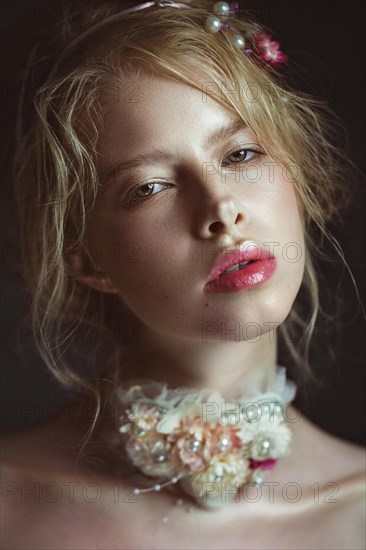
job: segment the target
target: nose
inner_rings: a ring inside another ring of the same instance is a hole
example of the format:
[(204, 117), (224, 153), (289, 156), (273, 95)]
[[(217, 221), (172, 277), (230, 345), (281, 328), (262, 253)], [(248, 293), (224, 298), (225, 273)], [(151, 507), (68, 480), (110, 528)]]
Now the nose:
[(208, 239), (227, 234), (232, 236), (234, 232), (238, 233), (237, 226), (245, 220), (244, 207), (242, 203), (233, 195), (229, 193), (227, 189), (219, 189), (224, 185), (214, 185), (213, 182), (206, 188), (206, 192), (201, 196), (197, 214), (197, 231), (201, 239)]

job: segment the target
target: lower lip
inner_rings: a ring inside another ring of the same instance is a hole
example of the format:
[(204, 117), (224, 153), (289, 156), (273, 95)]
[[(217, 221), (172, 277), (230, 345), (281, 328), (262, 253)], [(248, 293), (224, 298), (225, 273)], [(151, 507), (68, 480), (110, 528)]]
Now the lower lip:
[(219, 277), (207, 284), (206, 289), (209, 292), (237, 292), (255, 287), (264, 283), (272, 276), (276, 268), (276, 260), (273, 258), (263, 260), (259, 260), (252, 263), (243, 269), (228, 273)]

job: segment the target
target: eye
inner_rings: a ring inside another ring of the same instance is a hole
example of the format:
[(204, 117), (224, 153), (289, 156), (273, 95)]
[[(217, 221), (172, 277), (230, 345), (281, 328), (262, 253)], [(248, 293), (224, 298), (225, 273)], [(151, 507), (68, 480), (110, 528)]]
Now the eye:
[(128, 202), (129, 205), (132, 205), (138, 202), (154, 195), (160, 191), (154, 192), (157, 186), (164, 188), (171, 186), (167, 183), (155, 181), (157, 182), (150, 182), (142, 185), (138, 187), (134, 190), (132, 195)]
[(152, 192), (156, 186), (158, 186), (167, 187), (168, 185), (163, 183), (157, 182), (153, 182), (142, 185), (138, 188), (137, 188), (136, 192), (135, 192), (138, 197), (143, 197), (150, 196), (153, 194)]
[[(162, 190), (171, 187), (171, 184), (163, 182), (156, 181), (154, 182), (149, 182), (139, 186), (133, 190), (131, 196), (127, 201), (127, 205), (132, 206), (147, 199), (157, 194)], [(248, 162), (259, 155), (264, 154), (259, 150), (253, 146), (250, 148), (242, 148), (234, 151), (224, 158), (229, 159), (229, 162), (223, 162), (222, 165), (224, 166)], [(230, 160), (230, 157), (236, 157), (236, 160)], [(160, 185), (160, 191), (157, 189)]]
[(225, 158), (230, 159), (230, 157), (235, 157), (237, 154), (238, 156), (236, 160), (229, 160), (229, 162), (222, 162), (223, 166), (229, 165), (232, 164), (239, 164), (251, 160), (261, 153), (260, 151), (254, 148), (242, 148), (231, 153)]

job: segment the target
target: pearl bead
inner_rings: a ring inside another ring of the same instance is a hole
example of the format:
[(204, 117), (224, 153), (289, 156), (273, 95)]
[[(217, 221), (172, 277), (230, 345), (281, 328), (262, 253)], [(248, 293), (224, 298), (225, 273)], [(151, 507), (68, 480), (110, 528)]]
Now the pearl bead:
[(233, 44), (240, 48), (243, 48), (245, 45), (245, 40), (241, 35), (237, 35), (233, 37)]
[(151, 454), (155, 462), (163, 462), (168, 459), (164, 451), (168, 450), (166, 446), (162, 441), (158, 441), (152, 446), (151, 450)]
[(144, 427), (137, 424), (134, 424), (133, 427), (133, 432), (136, 436), (141, 437), (145, 437), (148, 433), (149, 430)]
[(156, 491), (160, 491), (161, 489), (161, 485), (157, 484), (152, 488)]
[(252, 404), (247, 407), (246, 407), (243, 413), (243, 418), (246, 420), (250, 421), (254, 419), (258, 420), (260, 417), (260, 410), (257, 405)]
[(206, 30), (212, 33), (215, 33), (219, 31), (221, 27), (221, 20), (216, 17), (212, 15), (210, 15), (206, 18), (205, 22), (205, 26)]
[(231, 443), (229, 439), (225, 437), (224, 437), (220, 439), (219, 443), (219, 447), (222, 451), (223, 450), (227, 449), (230, 445), (230, 443)]
[(228, 17), (230, 14), (230, 7), (228, 3), (221, 1), (219, 1), (214, 5), (213, 10), (219, 17), (224, 18)]
[(185, 443), (185, 447), (189, 450), (195, 452), (199, 450), (201, 446), (201, 442), (197, 439), (195, 438), (191, 438), (193, 439), (188, 439)]
[(133, 491), (133, 494), (136, 495), (140, 493), (140, 490), (137, 488), (136, 487)]
[(260, 456), (265, 457), (266, 457), (270, 454), (271, 444), (272, 443), (270, 439), (268, 438), (264, 438), (262, 439), (261, 439), (258, 445), (259, 448), (258, 452)]
[(156, 453), (152, 455), (153, 457), (154, 462), (156, 462), (160, 463), (166, 461), (167, 459), (166, 455), (165, 455), (162, 453)]
[(178, 482), (178, 478), (177, 477), (173, 477), (171, 480), (171, 484), (172, 483), (174, 484)]
[(257, 486), (261, 486), (263, 483), (263, 478), (261, 473), (259, 470), (255, 470), (253, 474), (253, 481)]

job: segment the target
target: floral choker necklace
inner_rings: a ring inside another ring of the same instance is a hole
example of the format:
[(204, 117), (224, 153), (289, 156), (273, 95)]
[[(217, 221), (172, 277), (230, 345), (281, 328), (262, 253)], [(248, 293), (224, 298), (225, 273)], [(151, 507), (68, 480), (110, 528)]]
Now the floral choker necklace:
[(260, 486), (263, 481), (264, 473), (274, 468), (279, 457), (288, 454), (292, 433), (285, 420), (287, 406), (293, 399), (296, 393), (296, 384), (286, 379), (285, 367), (277, 367), (276, 372), (257, 371), (237, 386), (235, 398), (227, 402), (216, 390), (188, 388), (169, 389), (166, 384), (146, 379), (133, 379), (118, 387), (116, 394), (119, 408), (118, 416), (119, 442), (122, 447), (123, 458), (151, 481), (154, 477), (155, 484), (147, 488), (134, 488), (134, 495), (176, 485), (205, 508), (216, 508), (229, 501), (233, 501), (236, 493), (242, 486), (250, 483)]

